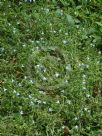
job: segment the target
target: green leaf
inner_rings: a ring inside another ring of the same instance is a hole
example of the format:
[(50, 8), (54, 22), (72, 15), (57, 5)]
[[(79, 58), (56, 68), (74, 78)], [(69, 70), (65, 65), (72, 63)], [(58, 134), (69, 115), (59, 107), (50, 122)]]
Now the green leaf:
[(100, 22), (96, 22), (97, 25), (102, 27), (102, 23)]
[(57, 9), (56, 12), (57, 15), (60, 16), (61, 16), (62, 13), (60, 9)]
[(67, 13), (66, 17), (69, 25), (73, 26), (75, 23), (75, 22), (72, 16), (68, 14)]

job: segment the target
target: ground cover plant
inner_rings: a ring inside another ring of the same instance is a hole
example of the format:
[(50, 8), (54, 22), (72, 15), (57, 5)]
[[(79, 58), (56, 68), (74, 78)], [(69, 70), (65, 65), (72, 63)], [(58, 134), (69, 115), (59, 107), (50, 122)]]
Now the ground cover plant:
[(101, 0), (25, 0), (11, 0), (13, 1), (4, 0), (0, 2), (0, 73), (0, 136), (97, 136), (102, 136), (102, 4)]

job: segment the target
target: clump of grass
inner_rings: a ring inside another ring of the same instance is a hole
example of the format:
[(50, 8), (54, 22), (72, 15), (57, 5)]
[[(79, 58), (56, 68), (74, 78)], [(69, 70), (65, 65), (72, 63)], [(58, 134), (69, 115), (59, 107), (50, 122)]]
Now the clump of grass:
[[(0, 62), (1, 64), (0, 71), (0, 134), (3, 136), (23, 135), (32, 136), (66, 136), (64, 135), (78, 136), (82, 135), (89, 136), (102, 135), (102, 120), (101, 122), (102, 114), (101, 110), (102, 108), (102, 54), (102, 50), (101, 45), (102, 37), (101, 33), (102, 29), (101, 6), (101, 1), (94, 1), (90, 2), (84, 1), (80, 2), (76, 1), (67, 1), (63, 0), (57, 1), (54, 0), (50, 1), (17, 1), (8, 1), (0, 2), (0, 7), (1, 11), (0, 15), (0, 25), (1, 27), (0, 32), (1, 36), (0, 41)], [(97, 6), (98, 11), (94, 10)]]

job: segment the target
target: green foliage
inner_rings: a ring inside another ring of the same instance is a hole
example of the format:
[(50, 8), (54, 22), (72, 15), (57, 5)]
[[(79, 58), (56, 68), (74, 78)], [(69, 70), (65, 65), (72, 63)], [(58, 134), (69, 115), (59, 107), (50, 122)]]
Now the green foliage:
[(12, 1), (5, 0), (0, 2), (0, 27), (0, 69), (0, 135), (3, 136), (64, 136), (68, 135), (75, 136), (102, 136), (102, 22), (102, 4), (101, 0), (51, 0), (19, 1), (12, 0)]

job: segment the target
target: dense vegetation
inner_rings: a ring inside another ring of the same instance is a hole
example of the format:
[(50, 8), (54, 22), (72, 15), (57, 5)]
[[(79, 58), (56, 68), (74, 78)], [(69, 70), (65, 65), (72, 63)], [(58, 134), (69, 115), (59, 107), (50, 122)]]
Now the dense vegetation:
[(102, 136), (102, 4), (101, 0), (24, 0), (17, 0), (2, 0), (0, 3), (0, 75), (0, 136)]

